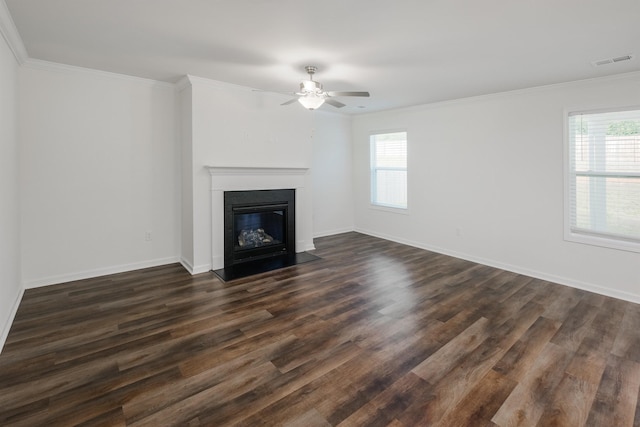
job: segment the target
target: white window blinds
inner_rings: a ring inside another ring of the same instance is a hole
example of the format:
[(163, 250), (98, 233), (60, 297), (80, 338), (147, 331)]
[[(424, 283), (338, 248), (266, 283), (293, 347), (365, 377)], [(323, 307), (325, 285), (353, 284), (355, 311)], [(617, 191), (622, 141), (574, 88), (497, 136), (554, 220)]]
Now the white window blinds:
[(615, 111), (579, 112), (569, 113), (569, 224), (571, 233), (580, 234), (635, 243), (640, 243), (640, 108)]
[(395, 132), (393, 133), (375, 134), (370, 136), (371, 168), (371, 204), (389, 207), (407, 209), (407, 132)]

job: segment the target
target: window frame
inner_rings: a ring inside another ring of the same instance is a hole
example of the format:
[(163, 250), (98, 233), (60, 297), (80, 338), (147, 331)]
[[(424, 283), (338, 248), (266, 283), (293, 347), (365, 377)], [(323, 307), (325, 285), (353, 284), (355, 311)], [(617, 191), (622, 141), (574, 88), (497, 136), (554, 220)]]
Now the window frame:
[(570, 242), (613, 249), (640, 253), (640, 239), (618, 235), (578, 229), (572, 225), (572, 219), (573, 199), (575, 195), (572, 190), (572, 181), (577, 175), (584, 176), (606, 176), (607, 172), (576, 172), (572, 163), (571, 151), (572, 147), (570, 122), (570, 117), (579, 114), (594, 114), (612, 112), (620, 112), (634, 110), (640, 110), (640, 105), (615, 105), (606, 107), (586, 108), (564, 108), (564, 140), (563, 147), (564, 191), (564, 240)]
[[(409, 176), (408, 172), (409, 168), (409, 132), (405, 129), (389, 129), (385, 130), (370, 131), (369, 135), (369, 202), (370, 208), (395, 213), (407, 214), (409, 207)], [(393, 205), (381, 203), (374, 200), (374, 186), (374, 182), (377, 186), (376, 174), (376, 170), (393, 170), (404, 171), (406, 174), (406, 182), (405, 189), (407, 196), (406, 205), (404, 206)], [(405, 139), (406, 163), (404, 168), (385, 167), (381, 168), (374, 167), (375, 152), (373, 148), (374, 142), (373, 138), (376, 136), (390, 134), (394, 134), (397, 133), (404, 133)]]

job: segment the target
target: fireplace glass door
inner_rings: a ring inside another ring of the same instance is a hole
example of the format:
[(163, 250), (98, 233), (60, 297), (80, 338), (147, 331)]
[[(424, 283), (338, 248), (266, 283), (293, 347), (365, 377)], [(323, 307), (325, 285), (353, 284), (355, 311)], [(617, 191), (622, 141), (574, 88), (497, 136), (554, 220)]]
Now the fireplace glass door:
[(248, 251), (263, 248), (272, 251), (274, 246), (283, 246), (286, 241), (286, 224), (287, 206), (277, 205), (275, 206), (245, 207), (233, 208), (234, 237), (235, 235), (234, 248), (235, 251)]
[(295, 255), (295, 191), (290, 188), (280, 190), (265, 190), (225, 192), (225, 268), (240, 263), (271, 257)]

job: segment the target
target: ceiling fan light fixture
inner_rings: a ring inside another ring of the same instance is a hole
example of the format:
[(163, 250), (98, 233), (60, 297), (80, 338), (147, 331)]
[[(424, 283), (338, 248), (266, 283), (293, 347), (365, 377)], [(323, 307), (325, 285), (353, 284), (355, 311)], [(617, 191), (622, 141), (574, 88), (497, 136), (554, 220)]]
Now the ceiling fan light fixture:
[(301, 105), (310, 110), (318, 109), (326, 100), (322, 97), (317, 96), (314, 94), (308, 94), (308, 95), (297, 98)]
[(300, 91), (293, 93), (298, 97), (288, 100), (280, 105), (288, 105), (293, 103), (297, 100), (305, 109), (314, 110), (322, 106), (325, 102), (331, 106), (337, 108), (341, 108), (346, 105), (332, 98), (338, 96), (351, 96), (370, 97), (369, 92), (359, 91), (361, 92), (351, 91), (324, 91), (321, 83), (313, 80), (313, 76), (317, 69), (315, 66), (307, 66), (305, 69), (309, 75), (309, 80), (303, 80), (300, 84)]

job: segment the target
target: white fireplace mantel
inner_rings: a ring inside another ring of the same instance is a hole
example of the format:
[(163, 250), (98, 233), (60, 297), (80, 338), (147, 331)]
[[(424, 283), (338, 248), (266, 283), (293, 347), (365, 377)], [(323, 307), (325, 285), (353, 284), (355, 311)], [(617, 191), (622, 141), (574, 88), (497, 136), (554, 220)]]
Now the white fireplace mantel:
[(296, 190), (296, 252), (302, 252), (315, 249), (312, 236), (312, 206), (310, 193), (307, 189), (309, 182), (309, 168), (273, 167), (247, 167), (207, 166), (211, 179), (211, 204), (212, 256), (211, 263), (213, 271), (224, 267), (224, 191), (264, 190), (292, 188)]

